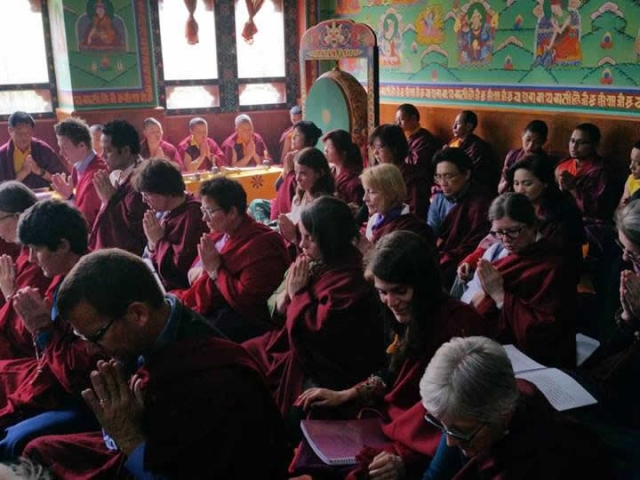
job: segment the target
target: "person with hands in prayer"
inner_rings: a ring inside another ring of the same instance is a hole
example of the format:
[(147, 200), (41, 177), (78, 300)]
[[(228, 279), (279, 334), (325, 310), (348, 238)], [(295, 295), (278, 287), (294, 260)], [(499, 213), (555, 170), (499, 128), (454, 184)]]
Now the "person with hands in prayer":
[(220, 147), (214, 140), (209, 137), (208, 123), (204, 118), (198, 117), (190, 119), (189, 127), (190, 134), (177, 145), (178, 155), (181, 159), (185, 171), (190, 172), (201, 170), (210, 170), (215, 166), (222, 167), (224, 164), (224, 154)]

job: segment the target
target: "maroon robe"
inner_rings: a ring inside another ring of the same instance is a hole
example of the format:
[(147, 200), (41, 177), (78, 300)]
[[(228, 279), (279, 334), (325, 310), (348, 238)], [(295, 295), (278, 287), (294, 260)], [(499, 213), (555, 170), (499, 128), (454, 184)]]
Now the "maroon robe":
[[(191, 329), (192, 333), (180, 333), (177, 340), (145, 357), (145, 363), (136, 373), (143, 381), (144, 425), (146, 440), (144, 455), (144, 468), (165, 478), (184, 479), (220, 479), (239, 480), (259, 478), (274, 480), (286, 479), (282, 420), (254, 361), (242, 347), (204, 332), (198, 332), (184, 320), (179, 324), (179, 333)], [(30, 442), (25, 449), (24, 456), (46, 466), (58, 477), (67, 480), (134, 479), (123, 466), (127, 459), (123, 452), (107, 450), (101, 432), (67, 435), (45, 436)], [(178, 306), (181, 319), (196, 316), (186, 308)]]
[(197, 249), (201, 236), (208, 231), (208, 227), (202, 219), (201, 202), (191, 194), (187, 194), (185, 201), (180, 205), (166, 214), (162, 219), (161, 223), (165, 231), (164, 236), (155, 244), (155, 249), (150, 255), (153, 264), (167, 290), (189, 287), (187, 275), (198, 253)]
[(286, 323), (283, 328), (248, 341), (243, 344), (258, 361), (282, 413), (287, 413), (307, 384), (338, 390), (354, 385), (371, 372), (382, 366), (385, 346), (380, 304), (374, 290), (363, 278), (361, 258), (358, 252), (352, 251), (348, 257), (332, 266), (322, 266), (313, 275), (310, 285), (293, 296), (286, 308)]
[(364, 189), (360, 179), (361, 169), (351, 169), (343, 168), (339, 175), (335, 177), (335, 181), (336, 197), (349, 204), (363, 205)]
[(567, 261), (547, 239), (541, 239), (519, 254), (511, 254), (492, 263), (504, 279), (504, 306), (499, 310), (491, 297), (485, 296), (476, 309), (486, 317), (492, 329), (492, 338), (496, 338), (501, 344), (512, 344), (536, 361), (548, 366), (558, 366), (566, 368), (575, 368), (575, 359), (576, 346), (575, 340), (576, 312), (575, 272), (568, 272), (566, 266)]
[[(34, 351), (32, 335), (26, 328), (22, 320), (15, 310), (12, 302), (5, 302), (0, 309), (0, 360), (6, 360), (20, 358), (33, 358)], [(43, 294), (47, 291), (51, 283), (51, 279), (45, 277), (41, 268), (35, 263), (29, 262), (29, 251), (28, 247), (22, 247), (19, 255), (15, 262), (16, 281), (15, 279), (16, 290), (26, 287), (36, 288)]]
[[(215, 166), (220, 167), (224, 166), (224, 154), (217, 143), (210, 138), (207, 138), (207, 142), (209, 146), (210, 153), (215, 159), (208, 157), (202, 162), (198, 170), (210, 170), (213, 168), (215, 160)], [(188, 171), (188, 166), (185, 160), (185, 153), (190, 155), (192, 161), (200, 156), (199, 146), (191, 144), (192, 137), (188, 136), (179, 143), (177, 148), (178, 154), (185, 171)]]
[[(240, 160), (245, 156), (243, 144), (238, 142), (238, 136), (237, 132), (233, 132), (222, 144), (221, 147), (224, 152), (227, 166), (232, 166), (233, 156), (234, 150), (236, 154), (236, 160)], [(263, 138), (258, 134), (254, 132), (253, 137), (253, 141), (255, 145), (255, 149), (256, 153), (261, 160), (264, 160), (266, 148)], [(258, 166), (253, 158), (246, 166)]]
[[(74, 334), (70, 324), (58, 317), (53, 321), (50, 336), (44, 349), (36, 357), (33, 342), (29, 357), (0, 361), (0, 428), (5, 428), (13, 423), (46, 411), (60, 409), (72, 399), (80, 401), (80, 393), (90, 385), (89, 375), (99, 357), (90, 353), (90, 344)], [(45, 296), (46, 301), (49, 305), (53, 304), (54, 295), (64, 278), (60, 276), (54, 278)]]
[[(178, 153), (178, 149), (170, 143), (164, 140), (161, 140), (159, 147), (164, 151), (165, 158), (172, 162), (177, 164), (182, 169), (186, 168), (183, 164), (183, 159)], [(152, 157), (150, 152), (148, 143), (146, 139), (143, 139), (141, 143), (141, 149), (140, 156), (144, 159), (148, 159)]]
[(294, 125), (289, 126), (281, 135), (279, 142), (280, 146), (280, 163), (283, 164), (286, 156), (291, 150), (291, 139), (293, 135), (294, 131)]
[(488, 452), (471, 458), (452, 480), (504, 480), (508, 479), (529, 480), (600, 479), (613, 478), (608, 466), (609, 460), (607, 450), (598, 437), (585, 428), (562, 416), (556, 412), (539, 390), (532, 384), (523, 380), (516, 380), (521, 396), (508, 428), (508, 435), (493, 445)]
[(482, 187), (472, 182), (464, 195), (449, 212), (442, 223), (440, 236), (437, 240), (437, 246), (440, 253), (440, 265), (443, 275), (443, 279), (446, 286), (450, 286), (454, 279), (458, 265), (468, 254), (472, 252), (484, 237), (489, 233), (491, 225), (487, 217), (488, 211), (493, 199), (492, 195)]
[(401, 172), (407, 188), (408, 197), (406, 201), (410, 208), (412, 213), (416, 214), (419, 218), (427, 218), (427, 214), (430, 202), (431, 187), (432, 179), (427, 178), (425, 172), (415, 165), (406, 163), (396, 165)]
[[(406, 162), (415, 165), (424, 172), (425, 176), (432, 181), (434, 172), (432, 161), (434, 154), (443, 146), (443, 142), (425, 128), (420, 128), (407, 138), (409, 151)], [(429, 189), (432, 187), (429, 184)]]
[[(261, 326), (273, 327), (266, 302), (280, 284), (290, 261), (284, 242), (279, 234), (268, 227), (258, 223), (246, 214), (242, 223), (235, 234), (227, 240), (220, 252), (222, 263), (218, 271), (217, 281), (212, 280), (205, 270), (189, 288), (172, 292), (188, 307), (205, 316), (213, 315), (219, 307), (228, 306), (248, 322)], [(220, 233), (214, 233), (210, 237), (218, 243), (224, 235)]]
[[(59, 157), (49, 145), (40, 139), (33, 137), (31, 143), (30, 149), (32, 158), (38, 166), (51, 174), (60, 173), (68, 173), (63, 163)], [(16, 175), (13, 158), (15, 146), (11, 139), (7, 143), (0, 147), (0, 181), (15, 180)], [(23, 179), (23, 183), (31, 189), (50, 187), (50, 183), (41, 177), (32, 173)]]
[(372, 243), (375, 244), (384, 236), (395, 231), (405, 230), (413, 232), (417, 234), (427, 241), (427, 243), (435, 248), (435, 239), (433, 231), (429, 225), (422, 219), (413, 214), (409, 213), (410, 214), (401, 215), (384, 222), (377, 228), (373, 230)]
[(107, 166), (100, 156), (96, 155), (89, 164), (83, 173), (80, 176), (74, 166), (72, 173), (72, 177), (75, 186), (74, 203), (77, 208), (82, 212), (89, 226), (90, 232), (101, 208), (102, 202), (93, 183), (93, 177), (95, 173), (100, 170), (107, 170)]
[(499, 164), (489, 143), (472, 133), (467, 136), (459, 147), (470, 157), (473, 163), (472, 172), (472, 178), (477, 184), (482, 185), (491, 192), (497, 191), (497, 186), (499, 182), (500, 174)]
[(271, 207), (270, 220), (276, 220), (280, 214), (285, 214), (291, 212), (292, 200), (296, 193), (297, 183), (295, 177), (295, 172), (291, 170), (284, 179), (278, 190), (275, 198), (271, 203)]
[(117, 187), (116, 191), (107, 204), (103, 205), (96, 219), (90, 236), (89, 247), (91, 251), (107, 248), (119, 248), (140, 256), (143, 252), (146, 241), (142, 223), (144, 215), (148, 207), (144, 202), (140, 193), (135, 191), (131, 181), (134, 172), (122, 183)]

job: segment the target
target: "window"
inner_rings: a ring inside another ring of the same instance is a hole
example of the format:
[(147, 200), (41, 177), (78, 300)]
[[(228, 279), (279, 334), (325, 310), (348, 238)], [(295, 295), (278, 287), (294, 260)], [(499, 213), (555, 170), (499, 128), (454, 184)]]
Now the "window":
[[(0, 115), (6, 116), (17, 110), (23, 110), (33, 113), (44, 113), (53, 112), (52, 92), (53, 88), (49, 74), (42, 7), (39, 1), (15, 0), (10, 2), (0, 2), (0, 43), (3, 47), (0, 56)], [(29, 35), (27, 41), (19, 41), (25, 34)]]

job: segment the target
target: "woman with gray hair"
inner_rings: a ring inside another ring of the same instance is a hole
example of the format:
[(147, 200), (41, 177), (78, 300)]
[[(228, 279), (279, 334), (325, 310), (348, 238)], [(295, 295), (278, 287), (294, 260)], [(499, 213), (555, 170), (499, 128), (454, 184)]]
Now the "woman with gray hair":
[(510, 361), (503, 347), (494, 341), (484, 337), (453, 338), (440, 347), (429, 364), (420, 383), (422, 402), (426, 411), (425, 420), (443, 433), (437, 452), (422, 480), (519, 479), (607, 478), (605, 457), (598, 449), (601, 443), (591, 432), (561, 417), (551, 406), (535, 386), (525, 380), (516, 380)]
[(545, 364), (570, 368), (575, 367), (575, 304), (576, 300), (575, 281), (570, 281), (571, 269), (567, 267), (567, 261), (550, 242), (539, 234), (534, 206), (524, 194), (506, 193), (494, 199), (489, 211), (489, 219), (492, 225), (492, 235), (499, 240), (486, 251), (478, 264), (473, 278), (465, 287), (461, 300), (474, 306), (489, 322), (493, 337), (504, 343), (512, 343), (528, 355)]

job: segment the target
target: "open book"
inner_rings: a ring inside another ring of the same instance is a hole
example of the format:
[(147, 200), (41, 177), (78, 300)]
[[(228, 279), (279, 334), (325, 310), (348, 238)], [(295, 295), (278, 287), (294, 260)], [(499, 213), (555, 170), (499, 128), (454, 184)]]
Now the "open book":
[(572, 377), (556, 368), (548, 368), (538, 363), (520, 351), (513, 345), (503, 345), (511, 362), (516, 377), (526, 380), (536, 385), (555, 409), (561, 411), (596, 404), (597, 400)]
[(381, 430), (382, 421), (378, 418), (372, 419), (342, 420), (301, 420), (301, 428), (308, 443), (318, 457), (328, 465), (348, 465), (357, 463), (356, 456), (365, 447), (382, 447), (391, 443)]

